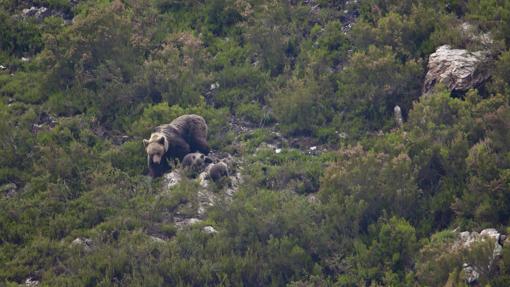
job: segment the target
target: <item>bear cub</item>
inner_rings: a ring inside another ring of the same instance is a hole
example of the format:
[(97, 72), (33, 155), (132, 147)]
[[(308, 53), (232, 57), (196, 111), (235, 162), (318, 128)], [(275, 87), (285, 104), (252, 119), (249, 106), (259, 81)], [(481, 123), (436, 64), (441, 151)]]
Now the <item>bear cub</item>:
[(195, 177), (202, 172), (207, 165), (213, 162), (212, 159), (199, 152), (194, 152), (196, 153), (190, 153), (186, 155), (183, 159), (182, 163), (181, 163), (184, 170), (188, 175), (194, 178)]

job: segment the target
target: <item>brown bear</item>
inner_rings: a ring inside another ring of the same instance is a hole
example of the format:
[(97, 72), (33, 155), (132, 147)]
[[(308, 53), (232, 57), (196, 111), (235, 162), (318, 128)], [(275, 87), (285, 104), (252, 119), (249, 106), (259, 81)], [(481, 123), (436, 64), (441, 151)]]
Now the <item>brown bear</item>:
[(199, 173), (203, 171), (207, 164), (213, 163), (212, 159), (202, 153), (198, 152), (193, 152), (195, 153), (190, 153), (185, 156), (182, 161), (182, 166), (185, 171), (192, 177), (196, 177)]
[(226, 163), (221, 161), (215, 164), (210, 165), (207, 170), (208, 176), (213, 182), (217, 182), (221, 180), (222, 178), (227, 177), (229, 176), (228, 167)]
[(206, 122), (201, 116), (191, 114), (181, 116), (175, 119), (169, 124), (161, 125), (156, 127), (148, 140), (144, 139), (143, 141), (147, 154), (149, 172), (149, 176), (156, 177), (162, 176), (166, 172), (170, 170), (170, 166), (167, 160), (177, 159), (181, 161), (189, 153), (198, 151), (206, 155), (209, 153), (209, 147), (207, 141), (207, 134), (208, 128)]

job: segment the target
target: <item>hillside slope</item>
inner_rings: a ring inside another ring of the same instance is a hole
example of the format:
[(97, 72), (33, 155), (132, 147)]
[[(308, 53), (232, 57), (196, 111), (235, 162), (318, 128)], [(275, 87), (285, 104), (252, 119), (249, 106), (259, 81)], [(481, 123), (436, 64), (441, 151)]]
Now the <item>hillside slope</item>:
[[(0, 286), (470, 286), (510, 286), (510, 249), (504, 244), (510, 225), (510, 2), (494, 0), (427, 1), (362, 0), (358, 1), (174, 0), (79, 1), (55, 0), (19, 1), (7, 0), (0, 2)], [(161, 179), (149, 179), (142, 139), (149, 137), (152, 128), (191, 112), (207, 119), (212, 156), (229, 162), (230, 178), (221, 183), (185, 176), (178, 167)]]

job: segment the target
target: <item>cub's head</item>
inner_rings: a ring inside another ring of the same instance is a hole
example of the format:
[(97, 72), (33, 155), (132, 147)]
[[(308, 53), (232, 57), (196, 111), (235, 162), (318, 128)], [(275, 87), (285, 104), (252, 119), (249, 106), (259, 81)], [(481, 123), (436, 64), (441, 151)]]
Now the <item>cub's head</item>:
[(165, 137), (162, 133), (152, 133), (149, 140), (144, 139), (143, 141), (149, 160), (156, 164), (160, 164), (165, 154), (168, 149), (168, 142)]

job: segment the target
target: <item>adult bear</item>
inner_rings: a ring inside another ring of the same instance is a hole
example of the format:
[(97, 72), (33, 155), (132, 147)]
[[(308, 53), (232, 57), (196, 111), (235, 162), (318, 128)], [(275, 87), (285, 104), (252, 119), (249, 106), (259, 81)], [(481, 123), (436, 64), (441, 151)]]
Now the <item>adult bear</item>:
[(170, 170), (170, 166), (166, 160), (178, 159), (182, 161), (184, 157), (189, 153), (198, 151), (206, 155), (209, 153), (209, 147), (207, 141), (207, 133), (208, 129), (205, 120), (200, 116), (192, 114), (181, 116), (175, 119), (169, 124), (161, 125), (156, 127), (148, 140), (144, 139), (143, 141), (147, 154), (149, 172), (149, 176), (156, 177), (162, 176), (166, 172)]

